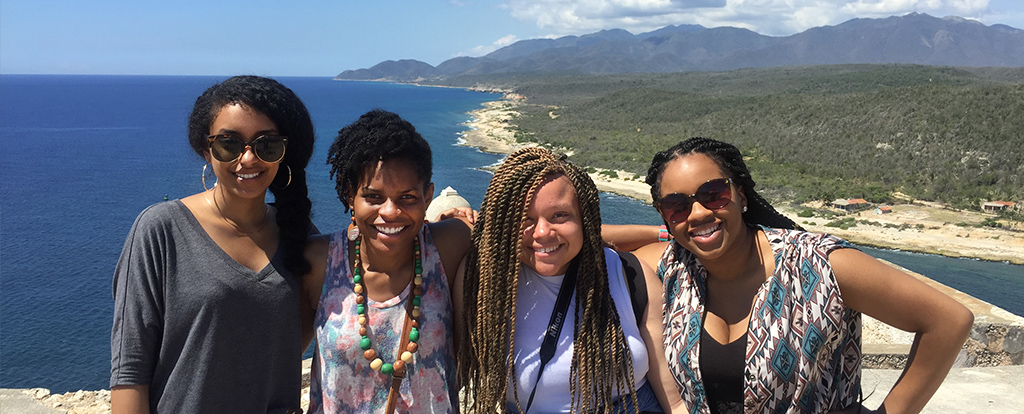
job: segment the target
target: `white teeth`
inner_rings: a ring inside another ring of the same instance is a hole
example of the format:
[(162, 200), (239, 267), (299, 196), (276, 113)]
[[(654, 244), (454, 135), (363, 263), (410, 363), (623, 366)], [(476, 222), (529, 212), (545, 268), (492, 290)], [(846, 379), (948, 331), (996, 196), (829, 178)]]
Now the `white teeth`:
[(259, 173), (245, 174), (238, 173), (240, 174), (235, 174), (239, 177), (243, 179), (251, 179), (256, 177), (260, 174)]
[(541, 253), (549, 253), (556, 250), (561, 246), (559, 245), (555, 245), (557, 246), (548, 247), (544, 248), (534, 249), (536, 252)]
[(377, 230), (381, 233), (387, 234), (389, 235), (393, 235), (398, 233), (405, 228), (405, 226), (390, 228), (375, 226)]
[(702, 230), (696, 232), (692, 232), (690, 233), (694, 236), (705, 236), (710, 234), (720, 229), (720, 225), (715, 225), (715, 226)]

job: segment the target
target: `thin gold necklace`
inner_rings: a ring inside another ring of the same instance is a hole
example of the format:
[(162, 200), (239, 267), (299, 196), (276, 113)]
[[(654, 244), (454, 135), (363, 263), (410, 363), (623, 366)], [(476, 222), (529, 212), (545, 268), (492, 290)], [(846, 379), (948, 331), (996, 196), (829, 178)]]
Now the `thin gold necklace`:
[[(209, 196), (204, 193), (203, 197), (211, 208), (215, 210), (224, 222), (234, 229), (235, 232), (241, 235), (250, 236), (250, 234), (244, 231), (235, 223), (227, 219), (219, 205), (216, 201), (215, 192), (213, 197), (214, 199), (212, 203)], [(254, 232), (254, 234), (258, 234), (266, 227), (269, 208), (264, 203), (264, 213), (260, 221), (260, 226)], [(215, 188), (210, 190), (211, 194), (215, 189)]]

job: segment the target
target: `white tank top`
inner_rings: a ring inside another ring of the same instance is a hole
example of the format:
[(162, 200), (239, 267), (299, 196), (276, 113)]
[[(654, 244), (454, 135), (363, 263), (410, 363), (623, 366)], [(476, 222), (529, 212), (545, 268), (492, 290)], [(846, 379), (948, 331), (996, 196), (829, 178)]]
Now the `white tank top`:
[[(521, 265), (518, 292), (517, 314), (514, 357), (514, 366), (520, 404), (525, 408), (537, 379), (540, 362), (539, 351), (564, 275), (542, 276), (526, 265)], [(573, 349), (573, 336), (575, 295), (569, 305), (569, 311), (560, 334), (554, 355), (545, 368), (538, 385), (530, 413), (569, 413), (571, 404), (569, 380)], [(635, 388), (639, 389), (646, 381), (645, 376), (648, 370), (648, 356), (645, 344), (639, 332), (623, 273), (623, 269), (618, 254), (613, 250), (604, 248), (610, 292), (632, 355)], [(506, 389), (506, 400), (509, 406), (514, 408), (516, 404), (510, 384)], [(590, 276), (579, 274), (578, 279)]]

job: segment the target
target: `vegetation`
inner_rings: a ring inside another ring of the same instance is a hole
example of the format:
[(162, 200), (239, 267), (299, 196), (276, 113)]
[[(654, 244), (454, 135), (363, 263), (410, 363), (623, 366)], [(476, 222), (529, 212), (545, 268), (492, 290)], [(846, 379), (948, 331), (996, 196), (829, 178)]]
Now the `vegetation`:
[(736, 144), (744, 153), (762, 192), (771, 199), (798, 201), (863, 198), (876, 203), (892, 202), (895, 190), (914, 198), (945, 203), (953, 207), (977, 210), (982, 200), (1024, 201), (1024, 80), (1024, 68), (958, 68), (911, 65), (838, 65), (737, 70), (726, 72), (696, 72), (597, 76), (569, 74), (543, 75), (503, 75), (457, 78), (448, 82), (457, 86), (488, 85), (513, 89), (529, 98), (515, 121), (517, 140), (538, 142), (548, 147), (574, 149), (573, 161), (602, 170), (623, 170), (643, 175), (653, 154), (691, 136), (707, 136)]

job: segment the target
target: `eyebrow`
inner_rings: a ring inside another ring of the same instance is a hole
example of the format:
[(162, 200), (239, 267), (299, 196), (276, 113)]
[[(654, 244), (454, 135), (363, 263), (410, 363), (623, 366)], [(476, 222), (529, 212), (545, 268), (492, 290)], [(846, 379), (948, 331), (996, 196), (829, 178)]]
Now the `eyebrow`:
[[(423, 190), (421, 190), (414, 187), (409, 189), (401, 190), (397, 190), (398, 193), (403, 194), (414, 193)], [(378, 189), (371, 186), (365, 186), (360, 189), (364, 191), (383, 192), (385, 190), (381, 189)]]
[[(256, 138), (265, 135), (276, 134), (280, 133), (276, 129), (272, 129), (257, 131), (253, 138)], [(216, 135), (224, 134), (229, 135), (235, 135), (240, 136), (244, 135), (235, 130), (222, 128), (218, 131)]]

